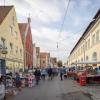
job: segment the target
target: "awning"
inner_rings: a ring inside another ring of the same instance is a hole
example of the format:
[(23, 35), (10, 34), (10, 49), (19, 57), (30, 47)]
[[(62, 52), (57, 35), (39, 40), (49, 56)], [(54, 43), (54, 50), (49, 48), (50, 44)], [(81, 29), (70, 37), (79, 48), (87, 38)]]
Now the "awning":
[(85, 61), (81, 62), (77, 62), (73, 64), (100, 64), (100, 61)]

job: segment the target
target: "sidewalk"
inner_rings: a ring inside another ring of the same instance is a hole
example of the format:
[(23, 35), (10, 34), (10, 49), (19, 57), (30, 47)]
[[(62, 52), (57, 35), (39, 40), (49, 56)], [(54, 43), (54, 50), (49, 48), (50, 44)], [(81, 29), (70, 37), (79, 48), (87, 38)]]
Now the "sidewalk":
[(94, 100), (100, 100), (100, 85), (98, 86), (87, 86), (83, 87), (83, 90), (86, 92), (91, 94), (93, 99)]
[[(96, 84), (93, 85), (81, 86), (75, 81), (72, 80), (75, 84), (73, 85), (76, 85), (77, 88), (80, 88), (80, 90), (88, 94), (90, 94), (93, 99), (94, 100), (100, 100), (100, 85), (96, 85)], [(70, 80), (70, 81), (71, 81), (71, 80)]]

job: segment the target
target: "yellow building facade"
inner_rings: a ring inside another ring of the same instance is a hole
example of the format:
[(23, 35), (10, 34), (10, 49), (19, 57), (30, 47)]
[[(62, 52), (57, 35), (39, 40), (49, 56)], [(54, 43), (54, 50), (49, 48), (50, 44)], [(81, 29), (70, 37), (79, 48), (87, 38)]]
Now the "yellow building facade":
[[(67, 61), (67, 65), (70, 66), (78, 63), (87, 62), (100, 62), (100, 8), (98, 11), (91, 22), (90, 23), (85, 31), (75, 46), (72, 51), (71, 51)], [(97, 66), (99, 66), (98, 64)]]
[(7, 69), (11, 72), (18, 72), (19, 70), (23, 70), (23, 47), (21, 38), (19, 29), (17, 20), (16, 16), (16, 12), (15, 11), (14, 6), (4, 6), (4, 8), (0, 6), (0, 10), (4, 11), (2, 13), (2, 14), (4, 18), (0, 17), (2, 18), (2, 22), (0, 24), (0, 44), (6, 47), (7, 47), (7, 54), (2, 54), (0, 51), (0, 59), (5, 59), (6, 63), (6, 69)]

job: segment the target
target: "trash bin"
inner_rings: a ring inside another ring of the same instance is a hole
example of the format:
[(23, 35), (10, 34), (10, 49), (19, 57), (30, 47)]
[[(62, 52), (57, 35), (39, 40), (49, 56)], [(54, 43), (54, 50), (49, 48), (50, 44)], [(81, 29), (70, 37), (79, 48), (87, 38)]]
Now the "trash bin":
[(80, 76), (79, 80), (80, 86), (86, 86), (86, 76)]

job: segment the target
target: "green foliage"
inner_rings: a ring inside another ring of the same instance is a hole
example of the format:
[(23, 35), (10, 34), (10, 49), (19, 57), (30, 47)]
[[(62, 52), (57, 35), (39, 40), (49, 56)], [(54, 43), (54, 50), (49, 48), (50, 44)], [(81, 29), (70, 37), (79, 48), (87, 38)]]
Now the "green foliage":
[(57, 67), (62, 67), (62, 61), (60, 59), (57, 64), (59, 66)]

